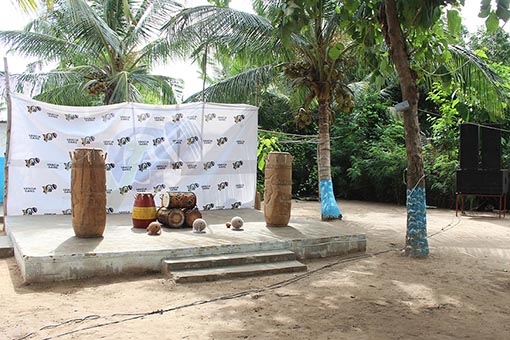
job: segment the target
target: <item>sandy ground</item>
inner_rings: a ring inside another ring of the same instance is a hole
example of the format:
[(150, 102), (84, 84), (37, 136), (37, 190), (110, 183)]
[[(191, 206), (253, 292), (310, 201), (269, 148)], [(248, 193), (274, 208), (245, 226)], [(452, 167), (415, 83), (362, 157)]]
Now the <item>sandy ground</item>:
[[(347, 201), (339, 201), (345, 220), (357, 222), (366, 232), (368, 239), (367, 256), (351, 258), (330, 258), (308, 261), (309, 271), (305, 273), (268, 276), (193, 284), (176, 284), (161, 275), (112, 277), (60, 283), (23, 285), (14, 258), (0, 260), (0, 339), (7, 339), (222, 339), (371, 339), (477, 339), (510, 340), (510, 218), (498, 219), (496, 215), (469, 215), (456, 218), (453, 210), (428, 209), (428, 224), (431, 253), (429, 259), (419, 260), (404, 257), (399, 250), (404, 245), (405, 229), (405, 209), (398, 206)], [(315, 202), (294, 202), (293, 213), (319, 217), (319, 205)]]

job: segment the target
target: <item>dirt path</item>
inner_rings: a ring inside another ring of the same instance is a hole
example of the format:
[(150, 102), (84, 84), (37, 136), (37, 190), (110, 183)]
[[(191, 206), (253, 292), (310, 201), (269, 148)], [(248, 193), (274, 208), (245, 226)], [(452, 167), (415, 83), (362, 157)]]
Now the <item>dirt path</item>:
[[(65, 339), (300, 339), (377, 339), (481, 339), (510, 340), (510, 218), (498, 219), (496, 215), (455, 217), (455, 211), (434, 209), (427, 212), (431, 256), (424, 260), (414, 260), (402, 256), (399, 250), (403, 245), (405, 234), (405, 208), (389, 205), (342, 201), (340, 205), (345, 219), (359, 223), (368, 235), (368, 254), (387, 251), (381, 254), (353, 259), (333, 258), (308, 261), (309, 271), (305, 274), (287, 274), (195, 284), (177, 285), (160, 275), (138, 277), (102, 278), (52, 284), (23, 285), (14, 259), (0, 260), (0, 339), (18, 339), (31, 332), (37, 333), (26, 339), (58, 338)], [(319, 217), (319, 205), (315, 202), (295, 202), (293, 212), (302, 215)]]

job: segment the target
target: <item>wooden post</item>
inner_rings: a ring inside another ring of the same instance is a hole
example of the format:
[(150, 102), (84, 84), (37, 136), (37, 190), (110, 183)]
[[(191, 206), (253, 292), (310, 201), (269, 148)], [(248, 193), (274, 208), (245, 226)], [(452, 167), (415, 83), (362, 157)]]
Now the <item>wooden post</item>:
[(11, 130), (12, 114), (12, 107), (10, 91), (10, 87), (8, 67), (7, 57), (4, 57), (5, 84), (7, 112), (7, 119), (6, 142), (5, 160), (4, 169), (4, 196), (3, 209), (4, 221), (3, 225), (2, 230), (5, 231), (5, 221), (7, 213), (7, 208), (8, 200), (7, 202), (8, 194), (8, 167), (9, 161), (10, 139)]

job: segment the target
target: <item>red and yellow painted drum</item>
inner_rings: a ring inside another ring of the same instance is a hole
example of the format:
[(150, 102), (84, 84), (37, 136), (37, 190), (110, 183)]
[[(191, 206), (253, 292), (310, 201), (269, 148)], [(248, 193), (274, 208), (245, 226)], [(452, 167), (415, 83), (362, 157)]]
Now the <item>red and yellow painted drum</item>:
[(157, 212), (154, 200), (154, 196), (153, 193), (146, 192), (143, 192), (135, 194), (135, 199), (132, 214), (133, 227), (138, 228), (147, 228), (150, 223), (155, 220), (157, 216)]
[(161, 195), (162, 206), (168, 208), (168, 209), (173, 208), (192, 208), (196, 206), (196, 195), (192, 192), (167, 192)]

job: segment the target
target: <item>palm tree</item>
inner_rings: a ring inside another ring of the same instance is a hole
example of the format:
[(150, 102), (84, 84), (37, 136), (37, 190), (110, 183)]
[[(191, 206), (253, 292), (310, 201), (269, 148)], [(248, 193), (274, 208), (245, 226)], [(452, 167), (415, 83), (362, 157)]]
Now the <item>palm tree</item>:
[[(55, 0), (52, 7), (47, 9), (22, 31), (0, 31), (0, 41), (18, 55), (40, 59), (29, 67), (27, 71), (19, 75), (13, 75), (17, 91), (29, 90), (32, 95), (37, 94), (37, 99), (58, 104), (77, 105), (86, 105), (109, 104), (129, 101), (138, 103), (148, 97), (160, 103), (174, 103), (176, 95), (180, 88), (180, 82), (166, 76), (150, 74), (151, 66), (168, 61), (170, 57), (179, 55), (167, 39), (158, 37), (159, 29), (164, 21), (181, 8), (177, 2), (166, 0), (147, 0), (135, 1), (113, 0)], [(51, 62), (59, 66), (48, 72), (35, 72), (39, 65), (45, 65)]]
[(281, 1), (273, 1), (255, 0), (253, 5), (258, 14), (247, 13), (228, 8), (209, 6), (202, 6), (183, 10), (164, 27), (170, 37), (186, 36), (189, 48), (194, 49), (196, 55), (211, 48), (223, 55), (234, 52), (235, 56), (245, 60), (246, 65), (263, 65), (256, 67), (252, 67), (229, 78), (216, 83), (190, 99), (203, 98), (207, 100), (223, 101), (235, 98), (236, 101), (243, 101), (254, 93), (258, 89), (283, 82), (302, 95), (296, 118), (298, 125), (304, 126), (311, 123), (313, 116), (310, 108), (313, 104), (318, 107), (319, 147), (319, 182), (322, 220), (340, 219), (342, 215), (335, 199), (331, 178), (330, 151), (330, 128), (332, 107), (335, 103), (341, 109), (349, 111), (353, 105), (353, 95), (344, 83), (345, 69), (349, 60), (347, 44), (340, 33), (338, 17), (335, 10), (336, 1), (320, 1), (309, 6), (304, 13), (299, 13), (299, 22), (293, 31), (282, 31), (280, 26), (284, 11)]

